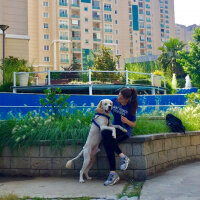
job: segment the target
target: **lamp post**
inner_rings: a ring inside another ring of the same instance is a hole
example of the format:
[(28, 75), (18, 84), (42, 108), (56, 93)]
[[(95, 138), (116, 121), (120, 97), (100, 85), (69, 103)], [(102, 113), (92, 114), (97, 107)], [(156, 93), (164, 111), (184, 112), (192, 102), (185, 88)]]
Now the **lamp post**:
[(4, 72), (5, 68), (4, 70), (5, 58), (5, 31), (10, 27), (7, 25), (0, 25), (0, 28), (3, 32), (3, 57), (2, 61), (3, 73), (3, 85), (5, 80), (5, 73)]

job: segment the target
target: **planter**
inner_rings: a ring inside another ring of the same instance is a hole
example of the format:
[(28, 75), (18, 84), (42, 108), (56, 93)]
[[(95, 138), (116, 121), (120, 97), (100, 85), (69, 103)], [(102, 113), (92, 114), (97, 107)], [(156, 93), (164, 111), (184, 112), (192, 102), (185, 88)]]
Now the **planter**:
[(161, 76), (153, 76), (153, 85), (159, 87), (161, 87)]
[(19, 75), (19, 82), (20, 86), (28, 86), (29, 74), (27, 73), (22, 73), (20, 74)]
[[(132, 178), (138, 180), (144, 180), (163, 171), (166, 171), (170, 169), (174, 166), (180, 165), (184, 163), (200, 160), (200, 131), (192, 131), (185, 134), (181, 133), (168, 133), (147, 135), (135, 136), (121, 143), (120, 142), (120, 147), (125, 154), (129, 157), (131, 161), (128, 168), (125, 172), (120, 172), (119, 167), (119, 157), (116, 155), (117, 169), (121, 178), (123, 179)], [(62, 152), (56, 149), (52, 149), (48, 141), (41, 141), (37, 146), (33, 146), (25, 150), (13, 151), (6, 146), (0, 154), (0, 175), (9, 176), (64, 176), (70, 175), (79, 176), (79, 171), (83, 163), (83, 159), (79, 159), (75, 161), (73, 167), (70, 169), (66, 169), (65, 165), (68, 160), (76, 156), (82, 149), (84, 144), (80, 143), (73, 145), (71, 141), (67, 141), (65, 146)], [(96, 162), (89, 173), (93, 176), (106, 177), (109, 171), (109, 166), (106, 158), (106, 154), (101, 143), (100, 147), (101, 151), (97, 155)]]

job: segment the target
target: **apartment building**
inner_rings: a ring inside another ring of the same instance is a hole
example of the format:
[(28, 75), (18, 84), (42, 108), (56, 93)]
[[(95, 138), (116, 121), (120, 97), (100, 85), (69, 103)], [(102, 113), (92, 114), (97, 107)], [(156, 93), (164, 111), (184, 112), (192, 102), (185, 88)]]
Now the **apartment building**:
[[(29, 40), (28, 31), (28, 5), (27, 0), (15, 0), (13, 4), (13, 0), (0, 0), (0, 24), (3, 25), (8, 25), (9, 27), (5, 32), (5, 57), (11, 56), (18, 57), (22, 59), (30, 60), (29, 59), (29, 51), (28, 44)], [(1, 29), (0, 31), (0, 60), (2, 59), (3, 41), (3, 35)], [(2, 73), (0, 73), (0, 84), (2, 81)]]
[(176, 36), (177, 38), (185, 43), (186, 43), (185, 50), (188, 51), (189, 51), (189, 47), (188, 42), (193, 40), (193, 33), (195, 28), (200, 28), (200, 26), (199, 26), (195, 24), (190, 26), (186, 26), (178, 24), (176, 24)]
[(111, 48), (114, 56), (121, 55), (121, 67), (125, 58), (144, 55), (155, 55), (159, 54), (158, 48), (165, 41), (171, 37), (175, 37), (174, 8), (174, 0), (53, 0), (29, 0), (28, 11), (29, 15), (29, 25), (28, 29), (30, 38), (29, 49), (30, 60), (40, 72), (47, 69), (56, 70), (70, 69), (71, 65), (81, 69), (86, 69), (90, 65), (91, 51), (98, 50), (102, 44)]

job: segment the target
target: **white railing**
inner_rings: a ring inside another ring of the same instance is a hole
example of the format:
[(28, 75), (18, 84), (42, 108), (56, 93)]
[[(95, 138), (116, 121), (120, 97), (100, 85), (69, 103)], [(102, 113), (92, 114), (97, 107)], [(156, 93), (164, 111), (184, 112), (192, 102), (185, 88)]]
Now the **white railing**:
[[(29, 85), (33, 86), (54, 85), (90, 85), (89, 93), (92, 94), (92, 85), (99, 84), (112, 84), (135, 85), (137, 84), (142, 85), (147, 85), (166, 88), (166, 84), (165, 77), (155, 75), (152, 73), (133, 72), (128, 70), (120, 71), (97, 71), (89, 69), (90, 70), (76, 71), (49, 71), (51, 70), (39, 72), (14, 72), (13, 81), (13, 93), (17, 92), (16, 91), (17, 85), (21, 86), (26, 87), (28, 83), (22, 83), (21, 80), (21, 75), (25, 75), (29, 76), (28, 81), (26, 78), (26, 82), (29, 81)], [(160, 81), (163, 80), (163, 83)]]

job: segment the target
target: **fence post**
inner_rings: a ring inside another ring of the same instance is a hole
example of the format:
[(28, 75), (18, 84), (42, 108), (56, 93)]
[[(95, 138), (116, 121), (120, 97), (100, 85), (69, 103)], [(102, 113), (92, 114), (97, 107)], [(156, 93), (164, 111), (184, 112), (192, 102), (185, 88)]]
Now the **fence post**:
[[(13, 75), (13, 87), (16, 87), (16, 72), (14, 72)], [(13, 88), (13, 93), (16, 93), (16, 88)]]
[(92, 87), (91, 74), (91, 69), (89, 69), (89, 95), (92, 95)]
[(126, 70), (125, 74), (126, 72), (126, 86), (128, 83), (128, 70)]
[(154, 75), (155, 74), (151, 73), (151, 81), (153, 87), (154, 85)]
[(164, 85), (165, 91), (164, 89), (164, 94), (166, 94), (166, 80), (164, 76), (163, 80), (164, 78)]
[(51, 85), (51, 79), (50, 74), (50, 70), (48, 68), (48, 85)]
[(89, 69), (89, 84), (91, 84), (91, 69)]

